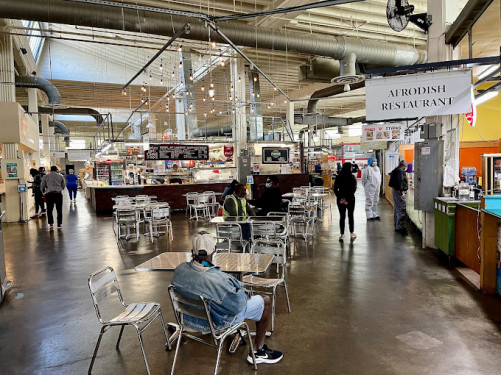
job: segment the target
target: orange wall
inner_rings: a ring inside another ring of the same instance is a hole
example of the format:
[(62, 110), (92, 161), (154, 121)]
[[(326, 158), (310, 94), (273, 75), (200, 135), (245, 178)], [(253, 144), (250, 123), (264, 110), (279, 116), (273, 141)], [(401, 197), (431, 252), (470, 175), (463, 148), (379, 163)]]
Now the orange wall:
[(482, 176), (481, 165), (481, 155), (487, 153), (498, 153), (498, 147), (476, 147), (474, 148), (460, 148), (459, 153), (459, 158), (460, 164), (459, 166), (460, 172), (462, 167), (475, 167), (477, 170), (477, 176)]

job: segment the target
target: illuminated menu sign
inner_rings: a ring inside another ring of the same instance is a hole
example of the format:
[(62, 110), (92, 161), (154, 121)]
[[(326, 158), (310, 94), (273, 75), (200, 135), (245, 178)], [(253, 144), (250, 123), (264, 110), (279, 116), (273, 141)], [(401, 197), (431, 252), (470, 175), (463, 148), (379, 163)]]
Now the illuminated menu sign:
[(282, 148), (262, 147), (262, 164), (287, 164), (289, 161), (289, 148)]
[(206, 145), (187, 145), (165, 144), (150, 144), (148, 149), (145, 153), (145, 160), (209, 160), (209, 147)]

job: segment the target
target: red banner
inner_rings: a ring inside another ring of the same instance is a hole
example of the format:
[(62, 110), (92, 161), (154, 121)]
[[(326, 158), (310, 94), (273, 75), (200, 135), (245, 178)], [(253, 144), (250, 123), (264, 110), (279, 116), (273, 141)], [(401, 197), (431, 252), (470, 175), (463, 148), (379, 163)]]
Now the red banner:
[(230, 145), (226, 146), (225, 144), (224, 149), (224, 156), (228, 158), (231, 158), (233, 156), (234, 152), (234, 150), (233, 145)]

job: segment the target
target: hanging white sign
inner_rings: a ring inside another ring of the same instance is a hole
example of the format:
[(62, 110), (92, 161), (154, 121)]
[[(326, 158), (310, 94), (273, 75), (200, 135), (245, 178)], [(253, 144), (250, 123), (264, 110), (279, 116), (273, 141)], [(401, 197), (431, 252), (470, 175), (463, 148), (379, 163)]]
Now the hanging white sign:
[(374, 124), (370, 125), (366, 125), (362, 126), (362, 143), (368, 142), (372, 142), (395, 141), (404, 140), (404, 130), (401, 124)]
[(52, 151), (51, 153), (51, 157), (60, 158), (65, 158), (66, 155), (65, 152), (57, 151)]
[(71, 161), (86, 161), (90, 160), (90, 152), (88, 151), (68, 151), (68, 160)]
[(472, 99), (472, 85), (471, 70), (457, 70), (459, 71), (435, 72), (419, 73), (409, 75), (367, 79), (366, 84), (366, 117), (368, 121), (382, 121), (392, 119), (399, 119), (452, 114), (463, 114), (471, 111)]

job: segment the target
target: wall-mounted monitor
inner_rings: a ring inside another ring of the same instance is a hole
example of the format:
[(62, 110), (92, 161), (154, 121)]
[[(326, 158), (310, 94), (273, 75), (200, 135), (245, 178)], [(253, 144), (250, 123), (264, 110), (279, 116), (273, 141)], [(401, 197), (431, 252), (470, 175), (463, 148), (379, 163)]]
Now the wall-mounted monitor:
[(289, 148), (271, 147), (262, 147), (262, 164), (289, 164)]

